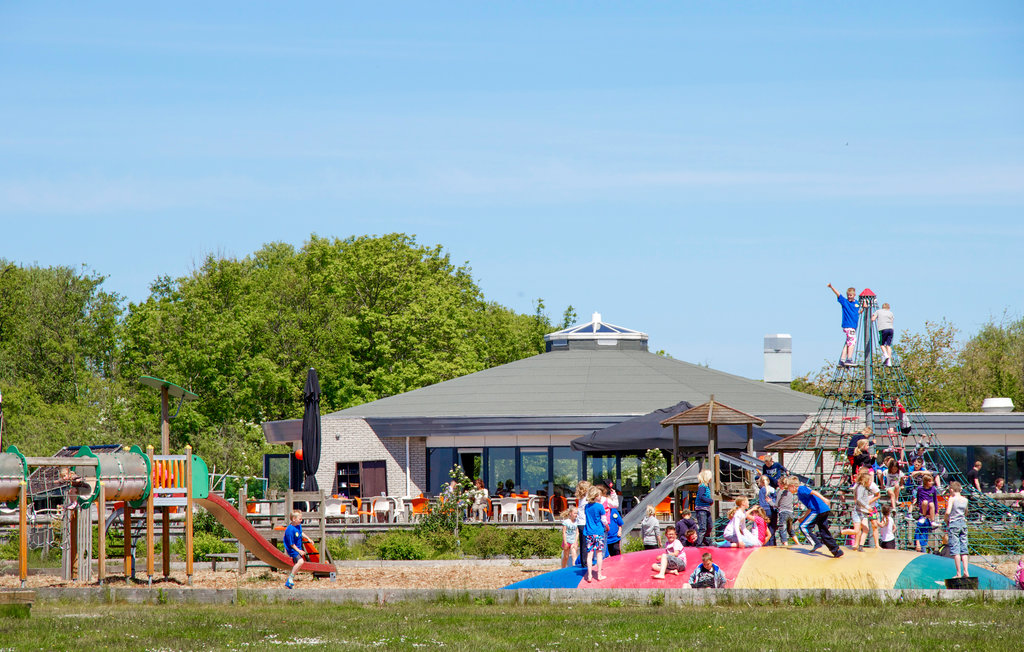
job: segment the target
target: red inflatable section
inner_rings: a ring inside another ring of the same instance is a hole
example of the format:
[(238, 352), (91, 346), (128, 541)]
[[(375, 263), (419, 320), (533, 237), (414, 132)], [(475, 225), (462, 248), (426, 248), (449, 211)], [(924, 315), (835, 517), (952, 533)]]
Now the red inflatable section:
[(691, 572), (701, 563), (703, 552), (711, 551), (715, 563), (721, 568), (727, 579), (726, 588), (732, 588), (741, 568), (755, 548), (738, 549), (734, 548), (683, 548), (686, 561), (686, 570), (674, 575), (669, 572), (664, 579), (659, 580), (652, 577), (651, 565), (657, 561), (663, 550), (652, 550), (634, 553), (627, 556), (607, 557), (603, 563), (603, 573), (607, 579), (603, 581), (580, 582), (580, 588), (640, 588), (645, 589), (668, 588), (681, 588), (687, 581)]

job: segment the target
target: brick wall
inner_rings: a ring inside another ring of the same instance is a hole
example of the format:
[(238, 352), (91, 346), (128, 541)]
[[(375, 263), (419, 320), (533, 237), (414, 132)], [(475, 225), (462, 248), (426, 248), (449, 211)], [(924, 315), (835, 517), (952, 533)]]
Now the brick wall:
[[(319, 486), (329, 493), (337, 493), (336, 480), (336, 463), (385, 460), (389, 495), (405, 496), (406, 492), (405, 470), (406, 464), (406, 438), (379, 438), (363, 419), (343, 418), (322, 418), (321, 451), (320, 465), (316, 476)], [(409, 468), (410, 472), (409, 495), (415, 496), (424, 491), (426, 486), (426, 437), (414, 437), (409, 439)]]

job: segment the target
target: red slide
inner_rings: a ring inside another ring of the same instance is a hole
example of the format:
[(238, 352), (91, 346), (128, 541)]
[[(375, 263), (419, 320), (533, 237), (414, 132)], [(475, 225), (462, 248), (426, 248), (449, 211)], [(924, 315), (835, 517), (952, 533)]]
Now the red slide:
[[(196, 498), (195, 501), (213, 515), (221, 523), (250, 551), (260, 560), (276, 568), (283, 570), (290, 570), (292, 566), (291, 558), (260, 535), (253, 527), (233, 506), (218, 495), (211, 493), (204, 499)], [(317, 575), (328, 575), (337, 571), (334, 565), (307, 561), (299, 570)]]

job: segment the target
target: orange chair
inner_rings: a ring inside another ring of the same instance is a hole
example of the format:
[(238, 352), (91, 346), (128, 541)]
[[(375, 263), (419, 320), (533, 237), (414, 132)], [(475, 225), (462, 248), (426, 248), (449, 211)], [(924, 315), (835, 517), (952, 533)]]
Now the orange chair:
[(356, 501), (357, 515), (361, 523), (365, 515), (368, 522), (372, 522), (374, 516), (372, 511), (368, 506), (366, 510), (363, 509), (363, 502), (361, 498), (355, 496), (354, 500)]
[(655, 516), (660, 519), (663, 515), (671, 520), (672, 506), (672, 502), (671, 497), (667, 497), (655, 507)]
[(567, 507), (567, 502), (564, 497), (558, 495), (554, 495), (549, 498), (547, 507), (541, 507), (538, 511), (542, 517), (545, 512), (548, 513), (552, 520), (556, 521), (559, 514), (561, 514)]
[(410, 500), (411, 508), (411, 517), (413, 521), (418, 520), (423, 516), (427, 514), (428, 500), (421, 494), (419, 498), (414, 498)]

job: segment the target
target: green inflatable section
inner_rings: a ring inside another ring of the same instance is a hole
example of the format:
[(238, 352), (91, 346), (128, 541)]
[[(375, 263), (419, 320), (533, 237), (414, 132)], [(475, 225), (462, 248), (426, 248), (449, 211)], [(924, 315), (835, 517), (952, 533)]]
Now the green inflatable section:
[[(955, 576), (955, 565), (952, 559), (934, 555), (922, 554), (906, 565), (894, 584), (894, 589), (928, 589), (945, 588), (944, 579)], [(979, 578), (979, 589), (986, 590), (1004, 590), (1017, 588), (1012, 580), (995, 572), (980, 568), (974, 565), (969, 565), (969, 575)]]

